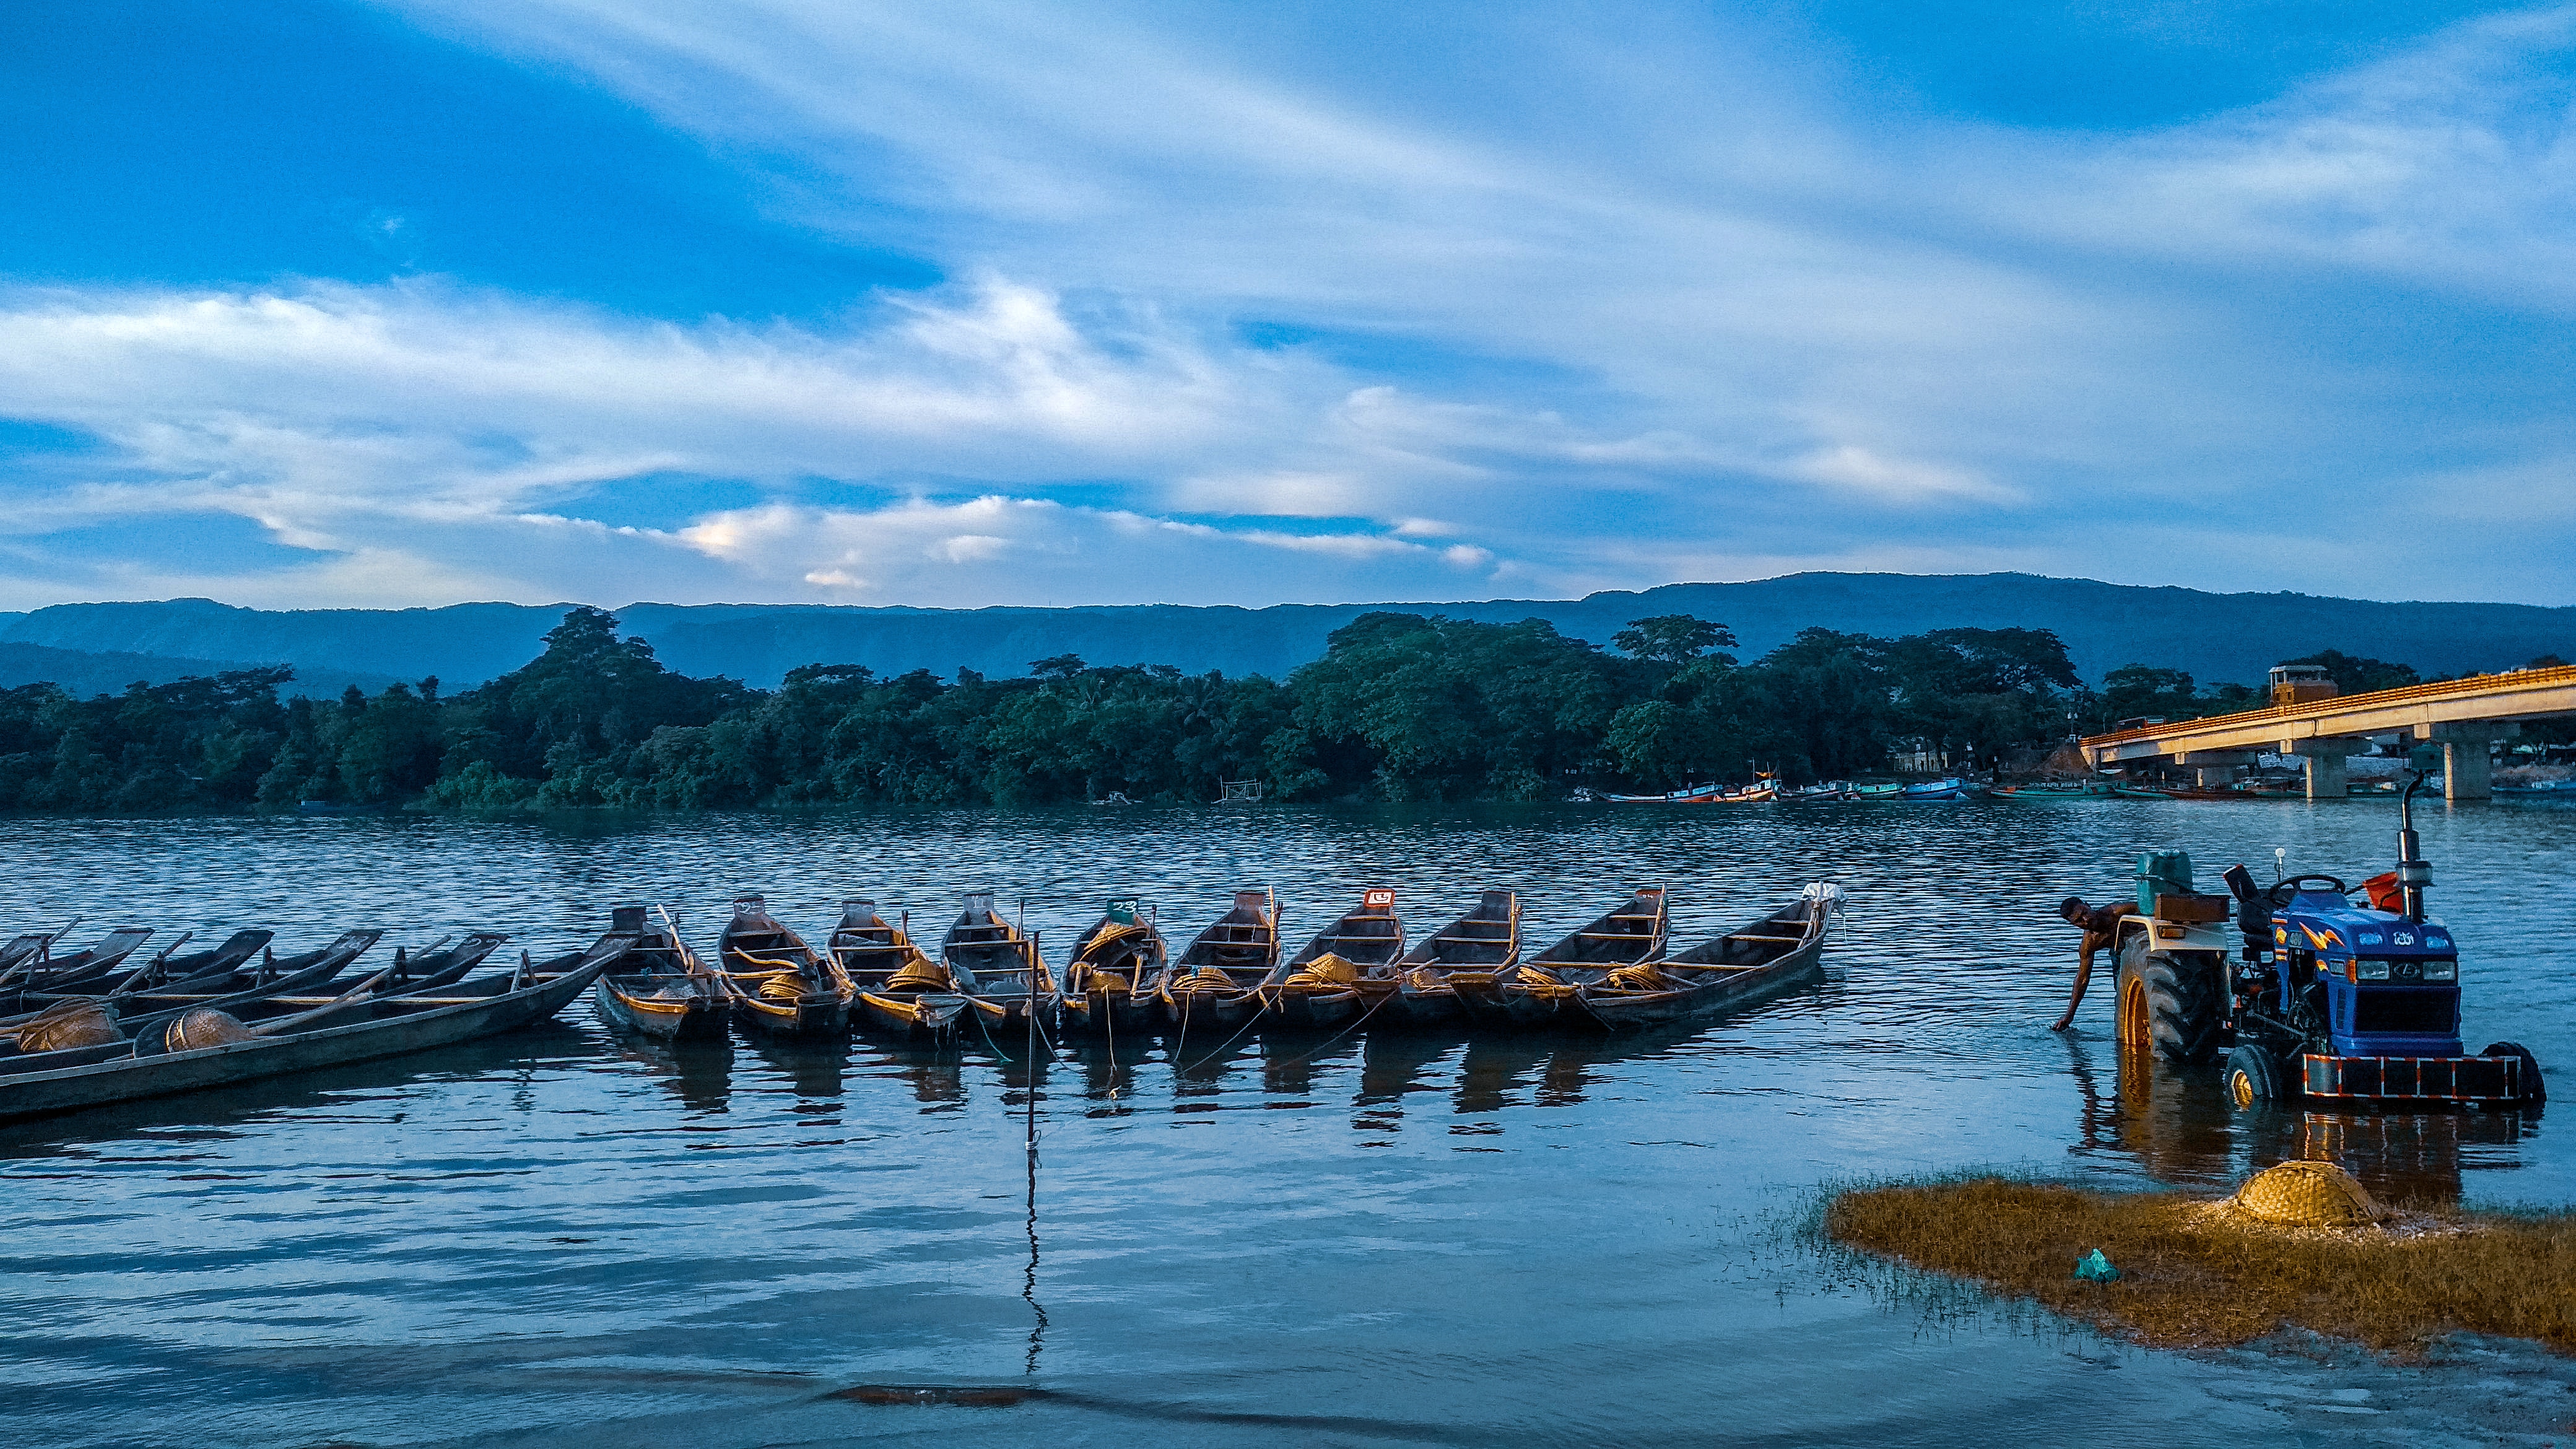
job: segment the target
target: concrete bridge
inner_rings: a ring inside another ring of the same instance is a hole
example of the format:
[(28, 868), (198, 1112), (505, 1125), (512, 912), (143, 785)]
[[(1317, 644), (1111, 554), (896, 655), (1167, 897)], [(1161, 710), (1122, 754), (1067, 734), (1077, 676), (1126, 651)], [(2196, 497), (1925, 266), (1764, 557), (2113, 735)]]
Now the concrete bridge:
[(2576, 714), (2576, 665), (2472, 677), (2128, 730), (2082, 739), (2081, 749), (2095, 769), (2157, 759), (2206, 771), (2205, 784), (2265, 754), (2296, 756), (2304, 762), (2308, 797), (2328, 798), (2346, 795), (2346, 758), (2369, 752), (2374, 736), (2438, 744), (2444, 752), (2444, 798), (2454, 800), (2491, 798), (2490, 744), (2519, 734), (2519, 721)]

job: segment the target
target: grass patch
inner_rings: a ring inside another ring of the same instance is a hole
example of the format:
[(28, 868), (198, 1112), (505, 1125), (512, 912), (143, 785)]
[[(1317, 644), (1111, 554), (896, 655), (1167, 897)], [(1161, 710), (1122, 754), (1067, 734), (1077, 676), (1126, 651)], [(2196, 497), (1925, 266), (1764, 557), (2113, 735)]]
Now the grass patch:
[[(1825, 1207), (1823, 1230), (1835, 1242), (2017, 1297), (2155, 1347), (2230, 1347), (2293, 1325), (2402, 1357), (2417, 1357), (2436, 1337), (2462, 1331), (2537, 1341), (2562, 1354), (2576, 1354), (2576, 1215), (2466, 1214), (2448, 1209), (2413, 1215), (2451, 1229), (2404, 1237), (2379, 1230), (2286, 1232), (2235, 1223), (2198, 1195), (2103, 1192), (1988, 1177), (1925, 1185), (1864, 1187), (1837, 1194)], [(2075, 1281), (2075, 1261), (2099, 1248), (2121, 1272), (2116, 1283)]]

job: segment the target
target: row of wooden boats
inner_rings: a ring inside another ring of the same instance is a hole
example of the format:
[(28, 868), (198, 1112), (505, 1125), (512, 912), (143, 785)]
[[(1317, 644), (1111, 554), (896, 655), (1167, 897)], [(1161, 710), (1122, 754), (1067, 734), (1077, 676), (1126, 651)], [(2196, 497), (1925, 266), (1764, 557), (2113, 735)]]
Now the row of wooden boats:
[(769, 1037), (830, 1037), (856, 1030), (906, 1037), (980, 1037), (1001, 1048), (1031, 1033), (1114, 1041), (1205, 1030), (1635, 1028), (1718, 1014), (1815, 979), (1841, 889), (1817, 882), (1791, 904), (1707, 941), (1674, 950), (1664, 889), (1642, 887), (1573, 933), (1525, 955), (1520, 897), (1495, 889), (1424, 938), (1409, 938), (1392, 889), (1374, 888), (1294, 953), (1285, 950), (1278, 897), (1266, 888), (1237, 891), (1228, 910), (1173, 953), (1152, 912), (1132, 900), (1113, 901), (1077, 940), (1059, 972), (1044, 959), (1038, 939), (995, 911), (991, 892), (972, 893), (934, 950), (914, 940), (908, 917), (889, 921), (871, 899), (852, 899), (818, 946), (777, 919), (759, 894), (737, 898), (711, 963), (688, 948), (667, 914), (620, 907), (617, 928), (637, 932), (637, 948), (593, 990), (601, 1016), (617, 1028), (665, 1038), (723, 1035), (732, 1024)]
[(186, 937), (145, 958), (151, 929), (121, 926), (80, 951), (53, 952), (66, 929), (24, 934), (0, 946), (0, 1122), (297, 1073), (475, 1039), (554, 1016), (636, 945), (635, 934), (612, 929), (584, 949), (539, 962), (523, 952), (515, 968), (471, 974), (508, 939), (499, 933), (471, 932), (418, 950), (398, 949), (381, 969), (347, 980), (384, 933), (352, 930), (316, 950), (278, 957), (265, 930), (240, 931), (213, 948), (181, 954)]
[(1689, 786), (1659, 795), (1603, 794), (1585, 797), (1616, 804), (1716, 805), (1767, 803), (1777, 801), (1849, 801), (1906, 803), (1963, 800), (1982, 792), (1963, 777), (1908, 783), (1856, 784), (1845, 781), (1830, 781), (1795, 787), (1783, 786), (1775, 776), (1765, 774), (1749, 785), (1730, 787), (1713, 784)]
[(1841, 891), (1820, 882), (1789, 906), (1686, 950), (1670, 950), (1664, 891), (1642, 888), (1582, 928), (1525, 959), (1518, 896), (1494, 890), (1424, 940), (1409, 940), (1391, 890), (1374, 889), (1293, 955), (1284, 953), (1277, 899), (1269, 890), (1238, 891), (1229, 910), (1172, 955), (1150, 909), (1115, 901), (1079, 939), (1060, 974), (1044, 960), (1037, 937), (996, 913), (990, 893), (973, 894), (932, 955), (866, 900), (851, 900), (819, 949), (772, 916), (758, 895), (738, 899), (710, 965), (688, 947), (666, 911), (616, 906), (608, 930), (584, 949), (474, 975), (508, 938), (479, 930), (395, 955), (371, 974), (356, 969), (384, 933), (354, 929), (313, 950), (279, 956), (269, 931), (249, 929), (185, 954), (186, 935), (147, 955), (152, 929), (120, 926), (82, 949), (55, 952), (71, 928), (28, 933), (0, 945), (0, 1122), (281, 1076), (467, 1041), (551, 1017), (588, 989), (610, 1025), (665, 1038), (723, 1034), (732, 1025), (780, 1038), (830, 1038), (858, 1029), (940, 1039), (1139, 1038), (1198, 1029), (1534, 1026), (1642, 1027), (1718, 1014), (1813, 980)]
[(1699, 805), (1767, 803), (1777, 801), (1870, 801), (1900, 803), (1955, 801), (1983, 797), (2005, 802), (2042, 803), (2115, 799), (2172, 800), (2234, 800), (2295, 797), (2304, 793), (2298, 788), (2249, 787), (2209, 789), (2131, 784), (2126, 781), (2099, 779), (1980, 786), (1958, 777), (1917, 783), (1859, 784), (1837, 781), (1789, 788), (1766, 776), (1752, 785), (1732, 788), (1715, 785), (1693, 786), (1660, 795), (1605, 795), (1594, 797), (1609, 803)]

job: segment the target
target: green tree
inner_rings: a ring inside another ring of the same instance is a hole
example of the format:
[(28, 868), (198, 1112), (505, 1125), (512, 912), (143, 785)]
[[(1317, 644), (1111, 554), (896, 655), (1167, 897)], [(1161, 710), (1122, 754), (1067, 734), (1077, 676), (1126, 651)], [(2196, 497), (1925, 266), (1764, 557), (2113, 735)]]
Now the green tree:
[(1613, 636), (1613, 647), (1639, 659), (1677, 665), (1688, 663), (1713, 650), (1731, 648), (1738, 642), (1727, 626), (1686, 615), (1665, 615), (1635, 620)]
[(1588, 775), (1598, 765), (1601, 738), (1618, 703), (1611, 664), (1590, 645), (1563, 637), (1542, 619), (1502, 625), (1406, 614), (1370, 613), (1330, 635), (1325, 656), (1290, 675), (1294, 721), (1304, 735), (1303, 761), (1293, 766), (1277, 761), (1272, 768), (1321, 775), (1328, 784), (1307, 789), (1369, 788), (1389, 799), (1543, 798)]

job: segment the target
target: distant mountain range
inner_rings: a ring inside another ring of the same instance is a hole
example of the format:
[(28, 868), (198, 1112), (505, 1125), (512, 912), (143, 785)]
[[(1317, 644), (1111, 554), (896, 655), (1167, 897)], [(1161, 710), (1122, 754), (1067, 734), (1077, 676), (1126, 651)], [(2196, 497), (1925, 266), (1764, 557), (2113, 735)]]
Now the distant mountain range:
[[(2181, 668), (2203, 682), (2259, 683), (2272, 662), (2329, 648), (2410, 664), (2429, 675), (2509, 668), (2547, 652), (2576, 659), (2576, 608), (2480, 603), (2390, 603), (2289, 594), (2222, 594), (2011, 574), (1960, 576), (1810, 573), (1745, 583), (1695, 583), (1553, 601), (1206, 607), (1162, 605), (960, 610), (812, 605), (631, 605), (615, 612), (674, 669), (774, 687), (788, 669), (811, 663), (863, 663), (886, 675), (923, 667), (948, 676), (962, 666), (998, 677), (1025, 673), (1033, 660), (1073, 653), (1094, 664), (1168, 663), (1184, 670), (1280, 675), (1321, 654), (1330, 632), (1362, 614), (1380, 609), (1500, 622), (1543, 617), (1564, 633), (1604, 645), (1632, 619), (1682, 613), (1729, 624), (1749, 660), (1814, 626), (1890, 637), (1946, 627), (2044, 627), (2057, 631), (2088, 680), (2130, 662)], [(335, 694), (347, 685), (435, 675), (453, 692), (524, 664), (569, 605), (466, 604), (435, 609), (262, 611), (185, 598), (162, 602), (64, 604), (0, 618), (0, 684), (50, 677), (84, 694), (266, 661), (295, 665), (300, 693)]]

